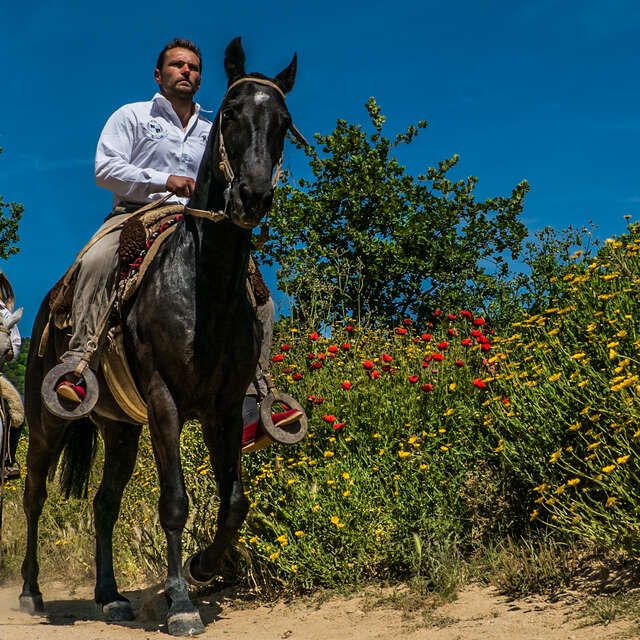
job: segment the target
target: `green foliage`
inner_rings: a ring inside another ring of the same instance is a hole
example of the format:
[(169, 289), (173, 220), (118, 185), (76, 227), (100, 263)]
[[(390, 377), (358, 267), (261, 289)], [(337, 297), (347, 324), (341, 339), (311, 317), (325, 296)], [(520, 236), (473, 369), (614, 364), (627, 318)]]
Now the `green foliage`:
[(640, 550), (640, 502), (635, 488), (640, 476), (639, 384), (640, 314), (637, 291), (640, 280), (640, 225), (630, 225), (629, 233), (618, 239), (607, 239), (594, 260), (583, 261), (579, 250), (574, 256), (575, 265), (558, 283), (559, 297), (552, 301), (553, 306), (536, 314), (526, 316), (513, 324), (514, 333), (500, 341), (502, 353), (496, 361), (496, 374), (489, 384), (493, 392), (510, 399), (509, 407), (493, 402), (486, 422), (495, 433), (506, 464), (523, 484), (529, 485), (528, 501), (531, 519), (539, 519), (565, 532), (637, 554)]
[(473, 193), (478, 178), (454, 181), (447, 174), (459, 162), (456, 155), (428, 168), (425, 175), (410, 176), (392, 154), (400, 144), (410, 144), (427, 122), (422, 121), (390, 140), (382, 134), (385, 117), (372, 97), (366, 105), (373, 132), (369, 133), (362, 127), (339, 119), (333, 134), (315, 136), (320, 149), (306, 149), (314, 179), (286, 182), (278, 192), (270, 223), (274, 232), (262, 251), (267, 260), (280, 263), (278, 285), (294, 298), (297, 313), (310, 324), (329, 317), (350, 315), (383, 323), (409, 315), (423, 322), (435, 307), (454, 308), (491, 309), (494, 316), (500, 311), (500, 300), (509, 289), (507, 259), (517, 259), (527, 231), (519, 219), (528, 185), (524, 181), (515, 187), (510, 196), (477, 201)]
[(26, 368), (27, 355), (29, 350), (30, 338), (23, 338), (20, 352), (18, 358), (9, 362), (4, 365), (2, 372), (13, 384), (22, 396), (24, 396), (24, 379)]
[[(6, 259), (20, 250), (17, 244), (19, 240), (18, 231), (18, 227), (23, 211), (23, 206), (14, 202), (5, 203), (2, 196), (0, 194), (0, 259)], [(0, 155), (2, 152), (2, 148), (0, 148)]]

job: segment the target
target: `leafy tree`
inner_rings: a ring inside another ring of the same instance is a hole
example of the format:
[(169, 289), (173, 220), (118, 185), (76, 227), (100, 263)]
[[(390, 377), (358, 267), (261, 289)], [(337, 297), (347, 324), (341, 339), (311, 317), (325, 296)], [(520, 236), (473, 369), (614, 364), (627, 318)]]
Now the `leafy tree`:
[(446, 176), (459, 160), (457, 155), (427, 169), (426, 175), (410, 176), (392, 154), (397, 146), (411, 143), (426, 124), (423, 120), (390, 140), (382, 134), (385, 117), (372, 97), (366, 105), (373, 132), (340, 119), (332, 134), (314, 136), (320, 148), (306, 149), (314, 179), (299, 179), (296, 186), (288, 177), (278, 191), (271, 221), (272, 234), (261, 250), (264, 262), (279, 262), (278, 285), (292, 296), (298, 313), (308, 320), (339, 314), (365, 316), (387, 321), (408, 315), (423, 321), (436, 308), (468, 307), (485, 310), (499, 304), (501, 294), (510, 291), (508, 261), (517, 259), (527, 232), (519, 219), (528, 185), (525, 180), (515, 187), (510, 196), (476, 201), (473, 192), (478, 178), (455, 181)]
[[(19, 241), (18, 230), (18, 225), (22, 215), (23, 210), (23, 206), (14, 202), (5, 203), (2, 196), (0, 194), (0, 259), (7, 259), (9, 256), (18, 252), (17, 242)], [(2, 148), (0, 148), (0, 155), (2, 152)]]

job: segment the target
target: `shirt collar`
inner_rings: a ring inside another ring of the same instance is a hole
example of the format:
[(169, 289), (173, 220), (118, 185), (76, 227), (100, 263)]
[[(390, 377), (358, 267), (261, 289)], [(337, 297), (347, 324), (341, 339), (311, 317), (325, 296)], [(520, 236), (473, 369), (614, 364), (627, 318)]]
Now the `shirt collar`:
[[(179, 119), (172, 105), (168, 99), (160, 93), (158, 92), (153, 96), (152, 100), (159, 110), (165, 111), (169, 115), (179, 123)], [(195, 102), (194, 112), (190, 120), (197, 120), (201, 109), (200, 103)]]

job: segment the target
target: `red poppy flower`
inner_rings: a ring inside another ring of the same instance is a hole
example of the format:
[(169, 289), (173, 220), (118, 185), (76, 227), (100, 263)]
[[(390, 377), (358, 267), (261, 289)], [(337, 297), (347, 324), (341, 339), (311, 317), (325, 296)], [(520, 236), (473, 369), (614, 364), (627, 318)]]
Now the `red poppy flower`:
[(422, 367), (425, 368), (427, 368), (429, 366), (429, 362), (425, 361), (422, 362)]
[(479, 389), (483, 389), (487, 388), (487, 386), (485, 382), (481, 379), (477, 378), (473, 380), (473, 385)]
[(415, 344), (416, 344), (420, 342), (420, 338), (417, 337), (413, 338), (414, 345)]
[(380, 378), (380, 372), (376, 370), (372, 370), (369, 375), (372, 379), (376, 379)]
[(284, 355), (282, 354), (278, 354), (274, 356), (273, 355), (272, 361), (275, 362), (280, 362), (284, 360)]
[(429, 383), (426, 383), (421, 385), (421, 389), (426, 392), (430, 392), (433, 391), (433, 385)]
[(502, 398), (502, 403), (504, 406), (508, 406), (510, 403), (509, 399), (505, 397)]
[(488, 343), (485, 343), (481, 344), (481, 350), (484, 352), (486, 352), (490, 350), (491, 348), (491, 344), (487, 342)]
[(341, 422), (337, 422), (333, 424), (333, 426), (334, 430), (338, 430), (342, 429), (345, 425), (347, 423)]
[(407, 334), (407, 330), (405, 328), (401, 327), (397, 328), (396, 329), (395, 333), (399, 335), (403, 335)]
[(352, 385), (350, 382), (351, 381), (346, 380), (341, 383), (341, 388), (344, 390), (348, 390), (350, 389)]
[(330, 345), (327, 349), (328, 352), (330, 353), (334, 353), (334, 354), (338, 352), (338, 347), (334, 345)]
[(314, 369), (318, 369), (322, 368), (323, 364), (322, 361), (311, 362), (311, 368)]
[(315, 402), (316, 398), (316, 396), (314, 395), (308, 395), (306, 399), (307, 399), (308, 402)]
[(393, 358), (387, 354), (385, 353), (384, 352), (381, 356), (381, 360), (384, 362), (388, 363), (392, 362)]
[(472, 341), (470, 338), (466, 338), (461, 341), (461, 345), (464, 346), (470, 346), (472, 345)]
[(303, 377), (301, 373), (296, 373), (292, 375), (292, 379), (295, 381), (303, 380), (302, 379)]
[(461, 310), (460, 313), (461, 316), (465, 317), (470, 320), (472, 320), (472, 315), (470, 311), (466, 310)]
[(437, 317), (441, 315), (442, 314), (442, 310), (441, 309), (437, 309), (432, 312), (433, 317), (434, 316)]
[(431, 355), (428, 355), (424, 357), (424, 361), (428, 363), (429, 362), (431, 361), (432, 357)]
[(319, 339), (319, 335), (318, 332), (313, 332), (309, 334), (309, 340), (314, 341), (318, 340)]
[(348, 343), (343, 343), (341, 346), (341, 348), (345, 351), (349, 350), (351, 346), (350, 343), (346, 342)]
[(481, 330), (479, 330), (475, 329), (470, 331), (470, 335), (477, 338), (478, 337), (483, 334), (482, 333)]
[(292, 369), (288, 368), (284, 368), (282, 371), (283, 373), (288, 374), (292, 372)]
[(449, 345), (448, 342), (444, 341), (441, 342), (437, 344), (439, 345), (437, 345), (440, 350), (445, 350), (447, 349)]
[(327, 353), (328, 357), (332, 357), (330, 358), (336, 357), (337, 354), (335, 353)]
[(477, 336), (476, 341), (481, 344), (484, 344), (489, 342), (486, 336), (482, 335), (478, 335), (480, 336)]
[(318, 396), (314, 401), (314, 404), (318, 405), (322, 404), (324, 400), (322, 396)]
[(352, 333), (354, 331), (354, 327), (350, 325), (349, 324), (346, 328), (346, 330), (348, 333)]
[(318, 359), (323, 360), (326, 358), (326, 354), (322, 353), (320, 353), (317, 355)]
[(386, 372), (391, 370), (391, 365), (387, 364), (381, 366), (382, 371), (384, 371)]
[(433, 353), (432, 356), (433, 360), (439, 361), (443, 361), (444, 359), (444, 355), (440, 353)]
[(282, 352), (288, 351), (290, 349), (290, 345), (288, 344), (282, 344), (281, 347), (280, 346)]
[(413, 383), (417, 383), (419, 379), (419, 376), (417, 375), (409, 375), (408, 378), (409, 382)]
[(453, 336), (458, 334), (457, 330), (453, 328), (449, 328), (448, 331), (448, 335)]
[(453, 320), (452, 321), (457, 319), (457, 316), (454, 314), (448, 314), (447, 317), (449, 320)]
[(330, 424), (333, 424), (336, 420), (336, 419), (335, 415), (332, 414), (322, 415), (322, 420)]
[(372, 369), (374, 366), (374, 365), (373, 361), (369, 360), (365, 360), (363, 363), (363, 367), (368, 370)]
[(423, 333), (420, 338), (424, 341), (430, 341), (431, 339), (431, 334), (427, 333)]
[(311, 359), (315, 359), (316, 355), (312, 353), (308, 353), (307, 356), (307, 358), (311, 360)]
[(412, 320), (410, 318), (406, 318), (403, 320), (403, 324), (406, 326), (410, 326), (412, 324)]
[(456, 366), (460, 367), (464, 367), (464, 362), (460, 360), (456, 360), (455, 363)]
[(478, 317), (473, 320), (473, 324), (477, 326), (480, 326), (485, 325), (485, 320), (482, 318)]

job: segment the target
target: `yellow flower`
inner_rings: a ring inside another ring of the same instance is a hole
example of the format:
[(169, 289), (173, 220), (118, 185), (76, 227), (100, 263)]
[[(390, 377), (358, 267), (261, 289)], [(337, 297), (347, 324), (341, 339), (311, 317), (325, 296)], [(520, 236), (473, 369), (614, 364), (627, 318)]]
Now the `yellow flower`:
[(561, 377), (561, 373), (555, 373), (548, 378), (550, 382), (554, 382), (560, 378)]
[(617, 503), (618, 501), (619, 500), (615, 497), (608, 497), (605, 505), (606, 507), (610, 507)]
[(614, 470), (616, 465), (612, 464), (613, 465), (609, 465), (602, 468), (602, 471), (605, 473), (610, 473)]
[(296, 564), (292, 564), (294, 565), (291, 565), (290, 569), (293, 573), (297, 573), (298, 569), (298, 566)]
[(249, 539), (249, 543), (253, 543), (252, 544), (256, 542), (258, 537), (254, 536)]
[(457, 385), (456, 382), (451, 382), (449, 386), (449, 390), (454, 391)]
[(538, 517), (539, 513), (539, 512), (536, 508), (530, 515), (530, 521), (532, 521)]
[(332, 524), (336, 525), (340, 522), (340, 518), (339, 517), (334, 515), (334, 516), (331, 517), (331, 520)]
[(346, 490), (343, 492), (343, 496), (346, 497), (348, 497), (350, 494), (351, 493), (350, 490)]
[(278, 558), (280, 554), (280, 552), (278, 551), (276, 551), (270, 555), (269, 558), (272, 561)]
[(334, 452), (332, 451), (325, 451), (323, 455), (324, 455), (325, 458), (329, 458), (334, 456)]
[(276, 538), (276, 541), (280, 543), (282, 547), (286, 546), (288, 544), (288, 540), (286, 536), (286, 535), (283, 534)]
[(586, 354), (582, 352), (579, 352), (572, 355), (571, 358), (578, 360), (583, 358), (587, 355)]
[(311, 509), (314, 513), (320, 510), (320, 506), (318, 505), (314, 505)]
[(348, 479), (350, 478), (350, 474), (347, 472), (343, 472), (342, 477), (344, 479)]
[(630, 454), (628, 454), (617, 458), (617, 462), (618, 464), (622, 464), (626, 463), (629, 459), (630, 458)]
[(409, 456), (410, 454), (410, 452), (402, 450), (401, 449), (398, 453), (398, 456), (401, 458), (405, 458)]
[(570, 486), (576, 486), (580, 481), (580, 479), (578, 478), (575, 478), (571, 479), (566, 483)]
[(301, 530), (297, 530), (294, 535), (297, 537), (302, 537), (304, 532)]
[(449, 416), (453, 413), (453, 409), (452, 408), (448, 408), (443, 414), (444, 417), (448, 417)]

